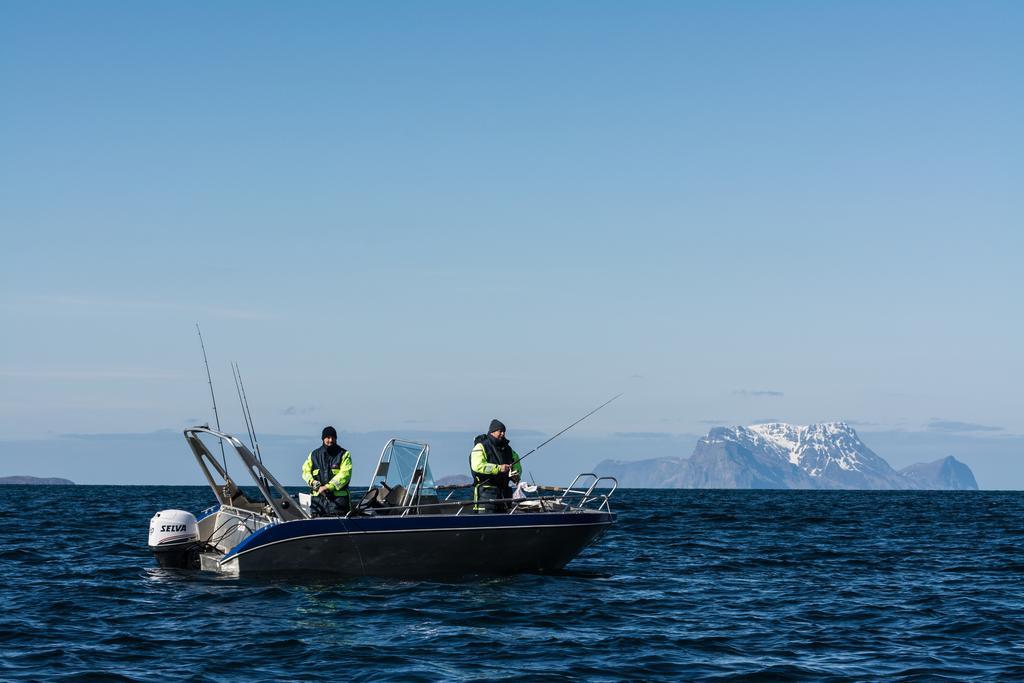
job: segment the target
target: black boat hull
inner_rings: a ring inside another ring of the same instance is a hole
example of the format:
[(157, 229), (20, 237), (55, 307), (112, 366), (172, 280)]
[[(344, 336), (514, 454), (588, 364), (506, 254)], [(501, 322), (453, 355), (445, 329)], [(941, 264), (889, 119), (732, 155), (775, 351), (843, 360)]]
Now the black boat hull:
[(301, 571), (356, 576), (422, 577), (555, 571), (561, 569), (591, 543), (598, 539), (614, 521), (614, 515), (608, 512), (589, 511), (568, 513), (457, 515), (429, 515), (398, 517), (327, 518), (287, 522), (260, 530), (241, 543), (220, 561), (219, 569), (228, 573), (289, 572)]

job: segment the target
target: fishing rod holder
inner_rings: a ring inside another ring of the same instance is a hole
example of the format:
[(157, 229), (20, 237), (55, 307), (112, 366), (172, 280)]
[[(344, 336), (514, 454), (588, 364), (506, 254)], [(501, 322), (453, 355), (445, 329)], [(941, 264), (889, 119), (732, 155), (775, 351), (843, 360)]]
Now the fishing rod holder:
[[(273, 475), (241, 441), (233, 436), (202, 425), (184, 430), (185, 438), (218, 502), (223, 506), (240, 508), (253, 512), (273, 513), (280, 521), (309, 518), (310, 514), (298, 504)], [(228, 475), (225, 467), (218, 463), (211, 452), (199, 437), (200, 434), (207, 434), (229, 444), (240, 458), (266, 502), (262, 503), (249, 500)], [(210, 469), (216, 472), (223, 481), (218, 484)]]

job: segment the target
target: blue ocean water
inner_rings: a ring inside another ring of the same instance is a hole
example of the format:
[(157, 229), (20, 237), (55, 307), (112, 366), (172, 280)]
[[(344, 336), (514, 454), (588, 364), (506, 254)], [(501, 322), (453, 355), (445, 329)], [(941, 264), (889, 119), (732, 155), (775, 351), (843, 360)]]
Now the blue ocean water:
[(867, 492), (619, 490), (612, 499), (620, 521), (558, 576), (467, 577), (456, 581), (406, 581), (390, 579), (236, 578), (158, 569), (146, 548), (149, 517), (162, 508), (202, 509), (214, 501), (208, 489), (196, 487), (50, 487), (0, 486), (0, 680), (19, 680), (477, 680), (530, 678), (544, 680), (672, 680), (749, 678), (826, 680), (929, 679), (1024, 680), (1024, 492)]

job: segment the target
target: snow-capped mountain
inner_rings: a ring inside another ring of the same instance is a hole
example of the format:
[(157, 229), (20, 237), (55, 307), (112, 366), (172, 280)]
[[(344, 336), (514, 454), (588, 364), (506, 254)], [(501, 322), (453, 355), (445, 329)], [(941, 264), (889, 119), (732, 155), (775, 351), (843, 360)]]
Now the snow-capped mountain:
[[(596, 466), (596, 471), (616, 476), (624, 486), (684, 488), (758, 488), (899, 489), (948, 488), (946, 480), (919, 474), (929, 469), (907, 468), (920, 476), (909, 476), (909, 471), (898, 472), (862, 442), (853, 428), (842, 421), (801, 426), (774, 423), (714, 428), (699, 440), (690, 458), (664, 457), (635, 462), (605, 461)], [(968, 471), (966, 465), (955, 463)]]
[(701, 442), (712, 448), (729, 444), (754, 452), (763, 452), (793, 466), (810, 478), (812, 487), (869, 489), (880, 488), (902, 489), (915, 487), (896, 472), (890, 465), (861, 442), (854, 429), (844, 422), (830, 422), (800, 426), (778, 423), (759, 424), (743, 427), (720, 428), (712, 430)]

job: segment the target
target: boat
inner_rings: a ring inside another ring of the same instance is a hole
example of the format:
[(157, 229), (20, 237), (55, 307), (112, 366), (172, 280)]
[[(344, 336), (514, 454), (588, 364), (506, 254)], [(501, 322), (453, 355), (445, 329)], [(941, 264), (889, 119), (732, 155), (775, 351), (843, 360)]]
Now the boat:
[[(185, 438), (218, 503), (196, 515), (184, 510), (161, 510), (151, 519), (148, 544), (160, 567), (243, 575), (263, 573), (324, 573), (351, 576), (432, 577), (559, 571), (608, 530), (616, 519), (609, 502), (618, 484), (614, 478), (583, 472), (566, 488), (518, 486), (513, 497), (499, 502), (500, 511), (477, 512), (473, 501), (441, 497), (430, 470), (428, 444), (391, 438), (383, 448), (370, 486), (345, 517), (312, 517), (309, 494), (291, 495), (252, 451), (236, 437), (203, 425), (183, 430)], [(260, 496), (242, 490), (213, 455), (201, 436), (231, 447), (251, 477)]]

